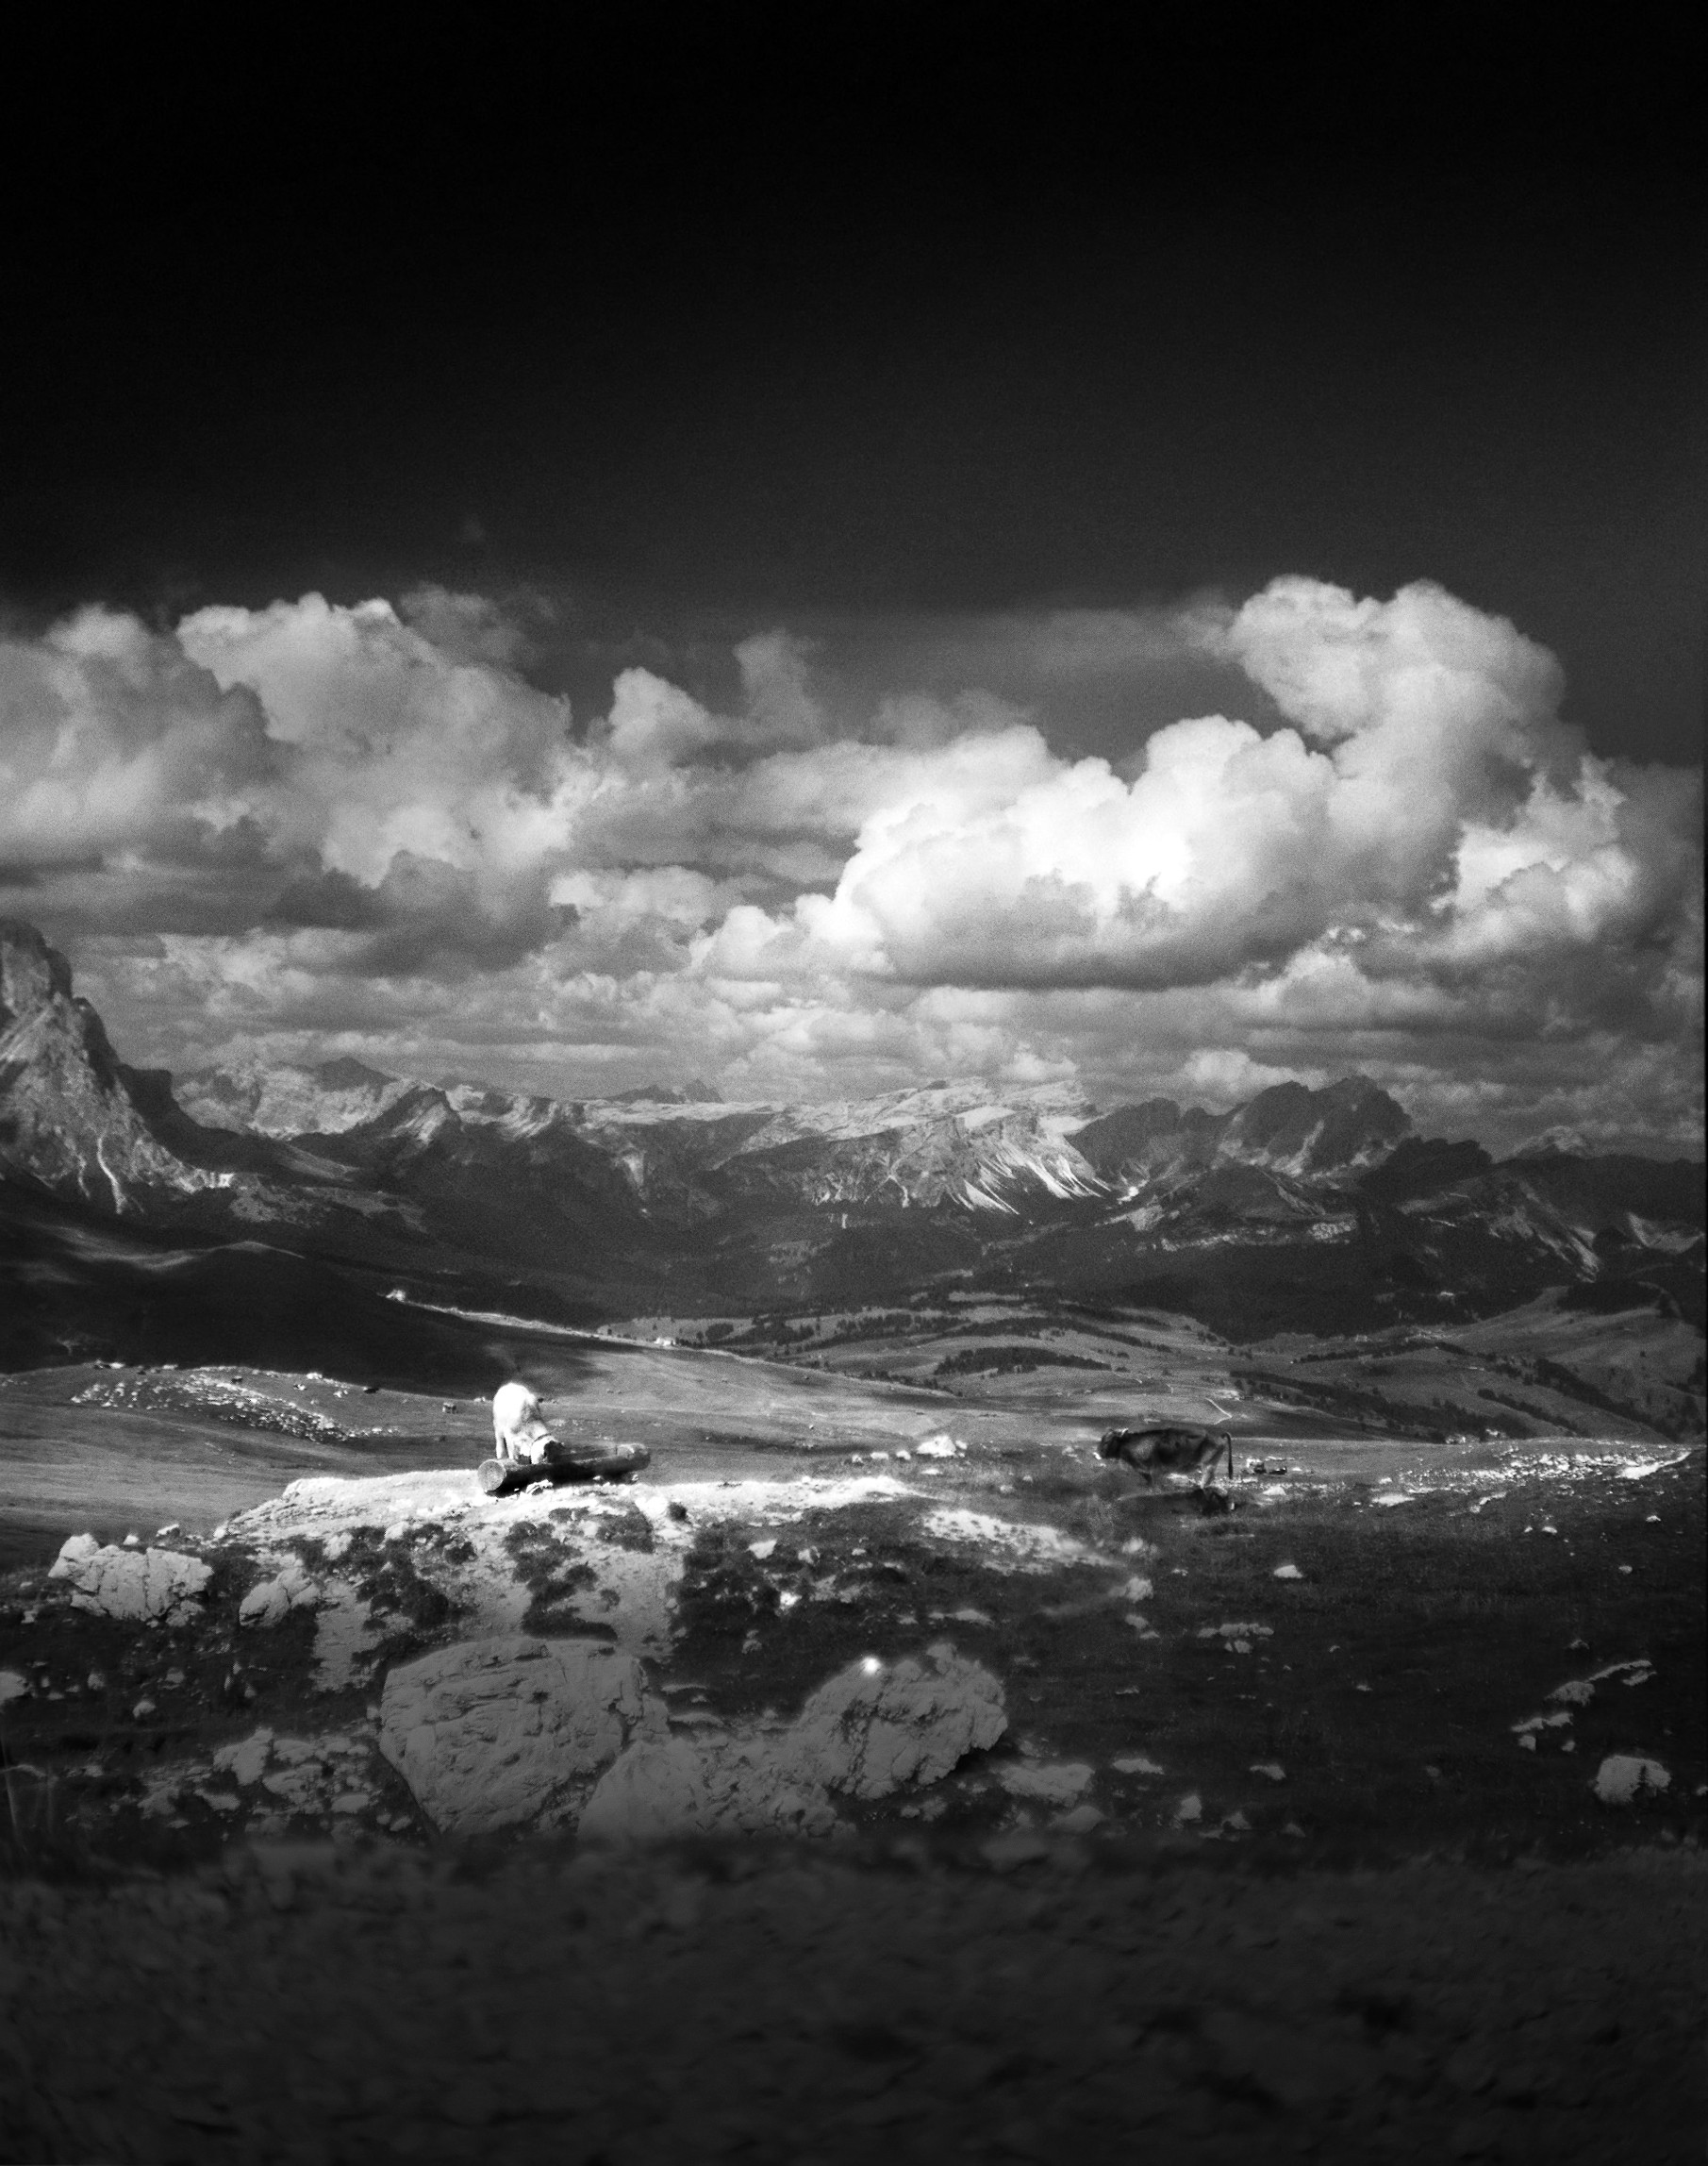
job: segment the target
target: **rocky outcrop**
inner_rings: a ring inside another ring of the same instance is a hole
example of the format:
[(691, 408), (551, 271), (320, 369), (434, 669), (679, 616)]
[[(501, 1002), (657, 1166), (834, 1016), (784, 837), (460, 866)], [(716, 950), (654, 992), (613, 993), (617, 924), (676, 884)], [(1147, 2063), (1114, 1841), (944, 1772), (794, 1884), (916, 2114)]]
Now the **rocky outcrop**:
[(579, 1833), (589, 1841), (632, 1844), (693, 1834), (832, 1834), (841, 1825), (835, 1802), (839, 1796), (869, 1803), (939, 1781), (970, 1753), (990, 1748), (1008, 1727), (1003, 1689), (996, 1675), (939, 1641), (922, 1659), (908, 1658), (886, 1666), (872, 1658), (853, 1663), (816, 1690), (793, 1723), (711, 1742), (643, 1740), (629, 1746), (598, 1782), (580, 1819)]
[(227, 1067), (192, 1071), (176, 1077), (176, 1097), (188, 1112), (206, 1126), (252, 1132), (280, 1139), (307, 1134), (334, 1135), (377, 1117), (414, 1086), (347, 1057), (307, 1067), (254, 1060)]
[(379, 1746), (436, 1830), (457, 1837), (575, 1824), (588, 1841), (629, 1844), (693, 1834), (831, 1833), (838, 1824), (835, 1797), (872, 1801), (942, 1779), (970, 1753), (994, 1745), (1008, 1725), (1003, 1688), (996, 1675), (940, 1642), (922, 1659), (855, 1662), (816, 1690), (793, 1724), (753, 1726), (708, 1741), (673, 1738), (638, 1662), (601, 1641), (505, 1636), (460, 1641), (390, 1672), (381, 1704)]
[(123, 1621), (141, 1623), (180, 1623), (195, 1615), (212, 1573), (208, 1564), (195, 1557), (165, 1549), (103, 1545), (88, 1533), (68, 1537), (47, 1576), (71, 1583), (73, 1606)]
[(389, 1673), (381, 1705), (380, 1748), (435, 1827), (443, 1834), (473, 1836), (522, 1824), (549, 1827), (574, 1817), (594, 1779), (637, 1738), (663, 1739), (666, 1727), (661, 1708), (649, 1696), (639, 1662), (600, 1641), (505, 1636), (456, 1642)]
[(69, 963), (32, 925), (0, 919), (0, 1169), (59, 1196), (119, 1214), (135, 1208), (149, 1191), (186, 1192), (229, 1185), (232, 1174), (187, 1162), (161, 1133), (158, 1104), (165, 1079), (128, 1069), (117, 1058), (95, 1009), (73, 993)]
[(992, 1746), (1008, 1727), (1002, 1684), (994, 1674), (940, 1641), (921, 1659), (909, 1658), (887, 1666), (858, 1662), (826, 1682), (808, 1700), (790, 1740), (791, 1765), (827, 1790), (868, 1800), (885, 1797), (908, 1783), (930, 1783), (943, 1778), (968, 1753)]
[(314, 1581), (299, 1558), (290, 1559), (276, 1575), (257, 1583), (244, 1596), (238, 1612), (240, 1625), (274, 1626), (293, 1609), (312, 1609), (320, 1607), (324, 1597), (323, 1590)]

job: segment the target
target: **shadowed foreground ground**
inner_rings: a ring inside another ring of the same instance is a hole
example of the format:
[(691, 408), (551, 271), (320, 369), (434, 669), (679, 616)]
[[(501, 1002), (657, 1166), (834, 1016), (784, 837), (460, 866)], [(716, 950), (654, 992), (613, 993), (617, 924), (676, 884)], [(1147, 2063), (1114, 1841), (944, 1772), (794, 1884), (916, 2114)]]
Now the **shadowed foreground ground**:
[(1436, 1860), (1379, 1873), (1257, 1874), (1202, 1851), (1099, 1852), (1012, 1837), (1005, 1851), (935, 1859), (920, 1838), (887, 1839), (843, 1852), (735, 1849), (623, 1860), (535, 1847), (480, 1873), (445, 1856), (357, 1843), (237, 1848), (194, 1876), (99, 1890), (14, 1882), (1, 1889), (0, 2157), (55, 2161), (491, 2159), (634, 2166), (722, 2157), (785, 2162), (980, 2158), (1053, 2160), (1491, 2159), (1665, 2161), (1700, 2156), (1705, 1864), (1695, 1845), (1639, 1850), (1593, 1863), (1484, 1872)]

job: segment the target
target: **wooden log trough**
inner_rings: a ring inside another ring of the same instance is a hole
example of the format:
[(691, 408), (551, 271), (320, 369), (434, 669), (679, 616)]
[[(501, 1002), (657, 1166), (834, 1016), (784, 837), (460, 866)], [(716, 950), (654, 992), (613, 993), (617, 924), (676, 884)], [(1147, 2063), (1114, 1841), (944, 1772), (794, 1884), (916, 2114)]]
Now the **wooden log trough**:
[(541, 1481), (556, 1484), (581, 1481), (620, 1480), (630, 1478), (651, 1462), (648, 1447), (638, 1443), (565, 1444), (554, 1442), (539, 1459), (488, 1458), (477, 1467), (477, 1479), (484, 1493), (494, 1496), (511, 1493)]

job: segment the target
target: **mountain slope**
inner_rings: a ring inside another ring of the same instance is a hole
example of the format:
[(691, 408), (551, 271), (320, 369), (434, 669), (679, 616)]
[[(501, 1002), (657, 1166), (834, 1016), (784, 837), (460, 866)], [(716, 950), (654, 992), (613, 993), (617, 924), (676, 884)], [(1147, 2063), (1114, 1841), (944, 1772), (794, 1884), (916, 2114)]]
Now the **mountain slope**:
[(1279, 1086), (1223, 1114), (1159, 1099), (1102, 1112), (1070, 1085), (1012, 1089), (940, 1081), (863, 1101), (820, 1105), (735, 1104), (654, 1092), (590, 1102), (408, 1081), (348, 1059), (307, 1068), (195, 1072), (176, 1099), (170, 1075), (123, 1064), (64, 963), (30, 926), (0, 927), (0, 1175), (43, 1196), (203, 1243), (257, 1238), (326, 1260), (397, 1274), (443, 1300), (553, 1315), (756, 1312), (788, 1305), (887, 1303), (961, 1283), (1187, 1310), (1235, 1339), (1283, 1329), (1336, 1330), (1491, 1313), (1556, 1285), (1587, 1301), (1670, 1302), (1685, 1316), (1701, 1313), (1701, 1168), (1538, 1149), (1497, 1165), (1478, 1144), (1415, 1137), (1403, 1108), (1367, 1077)]
[(118, 1059), (95, 1009), (73, 993), (69, 965), (31, 925), (0, 920), (0, 1169), (50, 1193), (96, 1205), (119, 1214), (142, 1212), (148, 1204), (233, 1186), (235, 1168), (183, 1155), (183, 1145), (195, 1146), (190, 1125), (176, 1120), (167, 1075), (131, 1070)]

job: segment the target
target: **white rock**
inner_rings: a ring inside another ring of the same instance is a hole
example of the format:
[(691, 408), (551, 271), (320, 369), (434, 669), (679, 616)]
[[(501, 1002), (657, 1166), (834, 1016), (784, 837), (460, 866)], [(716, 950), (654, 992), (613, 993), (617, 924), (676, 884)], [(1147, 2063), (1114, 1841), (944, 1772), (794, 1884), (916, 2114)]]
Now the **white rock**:
[(1096, 1771), (1087, 1763), (1069, 1762), (1044, 1765), (1022, 1763), (1008, 1764), (994, 1771), (1001, 1787), (1013, 1795), (1036, 1799), (1066, 1807), (1079, 1798), (1089, 1785)]
[(256, 1730), (248, 1739), (217, 1748), (211, 1761), (215, 1770), (229, 1774), (240, 1787), (251, 1787), (259, 1782), (264, 1774), (272, 1750), (274, 1733), (270, 1728), (262, 1727)]
[(0, 1706), (28, 1693), (29, 1688), (27, 1680), (24, 1674), (12, 1668), (0, 1669)]
[(856, 1661), (813, 1692), (790, 1736), (791, 1758), (803, 1774), (821, 1789), (871, 1799), (887, 1795), (906, 1783), (938, 1781), (969, 1752), (989, 1748), (1003, 1733), (1008, 1724), (1001, 1680), (981, 1665), (959, 1657), (947, 1642), (937, 1642), (922, 1660), (909, 1657), (887, 1667)]
[(1136, 1575), (1129, 1577), (1118, 1591), (1115, 1598), (1131, 1603), (1137, 1603), (1151, 1599), (1154, 1592), (1153, 1583), (1150, 1578)]
[(642, 1843), (707, 1830), (712, 1818), (701, 1757), (687, 1741), (641, 1739), (627, 1747), (599, 1779), (579, 1819), (578, 1833), (584, 1841), (610, 1844)]
[(1303, 1579), (1304, 1575), (1301, 1569), (1291, 1562), (1286, 1562), (1275, 1568), (1270, 1575), (1277, 1579), (1290, 1581), (1299, 1581)]
[(1144, 1755), (1127, 1755), (1113, 1758), (1111, 1765), (1115, 1771), (1127, 1775), (1162, 1775), (1165, 1772), (1162, 1766)]
[(69, 1537), (47, 1576), (71, 1582), (73, 1606), (124, 1620), (180, 1622), (194, 1614), (212, 1575), (210, 1567), (196, 1558), (163, 1549), (127, 1549), (120, 1545), (101, 1546), (91, 1534)]
[(1091, 1564), (1099, 1560), (1089, 1547), (1053, 1525), (1008, 1522), (962, 1507), (938, 1507), (927, 1512), (920, 1523), (927, 1537), (935, 1541), (972, 1547), (986, 1568), (1042, 1574), (1071, 1564)]
[(1611, 1755), (1602, 1759), (1591, 1786), (1600, 1802), (1609, 1805), (1629, 1805), (1646, 1791), (1657, 1794), (1670, 1788), (1670, 1773), (1658, 1761), (1641, 1756)]
[(1186, 1794), (1176, 1805), (1173, 1817), (1176, 1825), (1182, 1825), (1195, 1824), (1202, 1819), (1202, 1802), (1200, 1793), (1193, 1792)]
[(965, 1452), (966, 1446), (946, 1432), (939, 1432), (918, 1441), (913, 1448), (915, 1456), (933, 1458), (949, 1458)]
[(1095, 1807), (1087, 1803), (1078, 1806), (1053, 1818), (1051, 1824), (1055, 1831), (1070, 1835), (1086, 1834), (1103, 1822), (1105, 1816)]
[(1263, 1775), (1271, 1782), (1280, 1783), (1286, 1781), (1285, 1770), (1279, 1762), (1271, 1761), (1261, 1763), (1252, 1763), (1249, 1772)]
[(528, 1823), (556, 1825), (572, 1816), (595, 1779), (636, 1739), (666, 1736), (663, 1708), (648, 1696), (640, 1663), (601, 1642), (504, 1636), (458, 1642), (390, 1672), (382, 1696), (379, 1743), (382, 1754), (400, 1772), (422, 1809), (440, 1832), (472, 1835)]
[(240, 1625), (274, 1626), (282, 1621), (292, 1609), (317, 1608), (323, 1599), (323, 1591), (312, 1579), (300, 1560), (292, 1558), (274, 1578), (257, 1583), (244, 1597), (238, 1613)]

